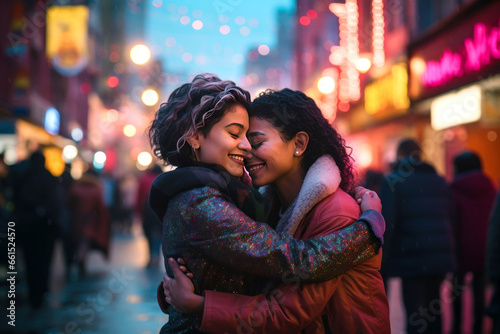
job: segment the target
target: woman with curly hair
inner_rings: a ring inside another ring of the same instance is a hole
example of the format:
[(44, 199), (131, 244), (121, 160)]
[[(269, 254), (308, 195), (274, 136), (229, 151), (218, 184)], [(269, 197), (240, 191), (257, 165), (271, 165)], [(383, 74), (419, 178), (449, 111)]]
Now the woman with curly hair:
[[(250, 114), (250, 128), (247, 136), (252, 146), (252, 157), (246, 160), (246, 167), (255, 186), (264, 186), (264, 194), (279, 206), (280, 218), (276, 228), (277, 232), (284, 232), (298, 239), (311, 238), (330, 234), (355, 223), (361, 214), (359, 206), (349, 194), (353, 192), (353, 164), (344, 140), (323, 116), (313, 100), (301, 92), (284, 89), (280, 91), (265, 91), (253, 102)], [(175, 262), (169, 262), (177, 279), (164, 278), (165, 296), (176, 308), (186, 312), (199, 312), (203, 314), (201, 331), (208, 333), (234, 332), (238, 331), (265, 333), (324, 333), (324, 325), (331, 327), (333, 333), (390, 333), (389, 312), (383, 281), (379, 272), (382, 253), (352, 268), (339, 277), (326, 282), (303, 284), (292, 283), (283, 284), (266, 294), (246, 296), (204, 290), (204, 296), (194, 295), (190, 280), (184, 276)], [(326, 312), (328, 318), (322, 321), (321, 315)], [(185, 261), (191, 268), (192, 263)]]
[[(297, 240), (285, 233), (278, 233), (268, 225), (260, 222), (267, 221), (267, 203), (260, 194), (250, 185), (248, 176), (244, 171), (244, 159), (251, 158), (251, 146), (246, 136), (249, 125), (248, 109), (250, 105), (250, 95), (230, 81), (223, 81), (213, 75), (196, 76), (193, 81), (174, 90), (167, 102), (161, 105), (149, 130), (152, 145), (157, 156), (179, 168), (156, 177), (151, 188), (149, 202), (152, 209), (163, 224), (162, 246), (165, 259), (181, 256), (190, 263), (194, 277), (194, 291), (200, 293), (205, 290), (249, 294), (259, 291), (258, 278), (279, 280), (288, 275), (300, 276), (304, 281), (324, 281), (338, 276), (357, 264), (375, 256), (381, 244), (363, 220), (344, 229), (320, 238), (308, 240)], [(161, 333), (197, 333), (200, 316), (181, 313), (173, 307), (168, 307), (169, 321), (163, 327)], [(384, 220), (370, 209), (372, 221)], [(166, 265), (168, 274), (172, 277), (172, 271)], [(374, 229), (379, 228), (380, 223), (374, 225)]]

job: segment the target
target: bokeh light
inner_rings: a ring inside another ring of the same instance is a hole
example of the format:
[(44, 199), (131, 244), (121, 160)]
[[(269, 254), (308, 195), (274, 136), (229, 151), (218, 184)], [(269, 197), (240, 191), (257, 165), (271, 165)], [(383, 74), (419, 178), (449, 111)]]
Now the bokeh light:
[(299, 19), (300, 25), (301, 23), (304, 27), (305, 26), (309, 25), (311, 21), (309, 17), (305, 16), (303, 16)]
[(318, 15), (318, 14), (315, 10), (311, 9), (307, 11), (307, 16), (311, 19), (315, 19)]
[(229, 34), (230, 30), (230, 27), (227, 25), (222, 25), (219, 29), (220, 33), (224, 35), (225, 35)]
[(372, 63), (371, 63), (370, 59), (366, 58), (359, 58), (356, 62), (356, 69), (361, 73), (366, 73), (370, 68)]
[(80, 85), (80, 91), (84, 94), (89, 94), (91, 90), (91, 87), (89, 83), (88, 83), (85, 82)]
[(184, 53), (181, 58), (182, 58), (182, 60), (186, 63), (188, 63), (192, 61), (193, 59), (193, 57), (191, 53)]
[(137, 158), (138, 163), (143, 166), (148, 166), (150, 165), (152, 161), (152, 157), (150, 153), (144, 151), (139, 154)]
[(263, 44), (258, 47), (258, 51), (260, 55), (265, 56), (269, 54), (270, 50), (270, 48), (266, 45)]
[(151, 55), (150, 51), (148, 47), (144, 45), (137, 45), (132, 48), (130, 52), (130, 56), (133, 62), (140, 65), (145, 63), (149, 60)]
[(329, 76), (325, 76), (321, 78), (320, 78), (317, 84), (318, 89), (321, 93), (325, 94), (329, 94), (333, 92), (335, 89), (335, 82), (333, 78)]
[(136, 133), (137, 131), (135, 126), (131, 124), (128, 124), (124, 126), (123, 131), (124, 135), (128, 137), (133, 137)]
[(239, 16), (235, 18), (235, 23), (239, 25), (243, 25), (246, 21), (246, 20), (243, 16)]
[(239, 31), (242, 36), (247, 36), (249, 35), (251, 31), (249, 27), (244, 26), (242, 27), (241, 27)]
[(71, 130), (71, 136), (74, 141), (78, 142), (82, 140), (84, 135), (82, 129), (78, 127), (76, 127)]
[(257, 61), (259, 59), (259, 55), (256, 51), (252, 51), (248, 53), (248, 59), (253, 62)]
[(179, 14), (184, 15), (188, 13), (188, 7), (183, 5), (182, 5), (178, 7), (178, 10)]
[(119, 81), (119, 80), (116, 76), (112, 76), (107, 79), (107, 84), (110, 88), (114, 88), (118, 85)]
[(149, 90), (144, 91), (141, 97), (142, 100), (144, 104), (148, 106), (152, 106), (156, 104), (158, 102), (159, 98), (158, 94), (155, 90), (151, 89), (147, 89)]
[(199, 20), (197, 20), (193, 22), (192, 26), (195, 30), (199, 30), (203, 28), (203, 22)]
[(78, 149), (73, 145), (67, 145), (63, 148), (62, 153), (62, 158), (65, 163), (71, 163), (77, 155), (78, 153)]
[(182, 16), (180, 19), (181, 24), (186, 25), (190, 23), (190, 18), (187, 16)]

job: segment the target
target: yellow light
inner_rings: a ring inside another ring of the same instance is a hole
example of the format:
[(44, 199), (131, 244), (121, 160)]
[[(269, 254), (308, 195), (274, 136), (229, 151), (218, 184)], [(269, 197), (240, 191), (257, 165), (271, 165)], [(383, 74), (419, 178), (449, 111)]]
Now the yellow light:
[(140, 64), (138, 65), (144, 64), (149, 60), (151, 55), (148, 47), (144, 45), (137, 45), (132, 48), (130, 52), (130, 56), (132, 60), (135, 64)]
[(328, 76), (323, 76), (325, 77), (320, 78), (317, 84), (317, 86), (320, 92), (321, 92), (324, 94), (329, 94), (333, 92), (335, 88), (335, 82), (332, 77)]
[(133, 137), (136, 133), (136, 129), (134, 125), (128, 124), (123, 129), (123, 133), (128, 137)]
[(424, 60), (422, 58), (418, 57), (413, 57), (410, 61), (410, 65), (411, 71), (417, 75), (419, 75), (423, 74), (426, 70), (426, 64)]
[(150, 165), (152, 161), (152, 157), (150, 153), (144, 151), (139, 154), (137, 158), (138, 163), (143, 166), (148, 166)]
[(359, 58), (356, 62), (356, 69), (361, 73), (365, 73), (370, 69), (371, 65), (371, 61), (367, 58)]
[(158, 94), (155, 90), (151, 89), (147, 89), (149, 90), (144, 91), (141, 98), (142, 98), (143, 103), (148, 106), (152, 106), (156, 104), (158, 102), (159, 98)]

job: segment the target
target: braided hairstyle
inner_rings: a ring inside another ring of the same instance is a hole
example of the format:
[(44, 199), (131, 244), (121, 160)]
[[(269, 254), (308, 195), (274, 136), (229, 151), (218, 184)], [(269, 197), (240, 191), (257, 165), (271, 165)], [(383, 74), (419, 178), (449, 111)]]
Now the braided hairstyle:
[(198, 131), (206, 137), (212, 128), (225, 114), (237, 105), (241, 105), (248, 110), (250, 106), (250, 93), (240, 88), (233, 81), (223, 81), (214, 74), (202, 74), (195, 77), (191, 83), (187, 83), (175, 89), (171, 94), (167, 102), (162, 103), (148, 131), (148, 135), (154, 153), (158, 158), (175, 166), (185, 165), (194, 159), (193, 152), (189, 145), (186, 145), (187, 139)]
[(328, 122), (324, 117), (314, 101), (303, 93), (299, 91), (294, 91), (290, 89), (283, 89), (279, 91), (267, 90), (262, 93), (253, 101), (249, 115), (270, 122), (281, 134), (282, 139), (286, 142), (291, 140), (298, 132), (303, 131), (307, 133), (309, 137), (309, 142), (302, 160), (302, 166), (306, 172), (316, 160), (323, 155), (328, 154), (334, 159), (340, 171), (341, 180), (340, 187), (348, 193), (352, 193), (354, 174), (353, 162), (344, 140), (332, 126)]

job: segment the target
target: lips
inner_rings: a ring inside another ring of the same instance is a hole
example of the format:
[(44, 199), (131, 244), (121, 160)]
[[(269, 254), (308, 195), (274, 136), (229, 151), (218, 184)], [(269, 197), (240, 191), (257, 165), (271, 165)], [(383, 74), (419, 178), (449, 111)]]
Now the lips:
[(260, 163), (262, 164), (253, 164), (245, 167), (249, 173), (255, 172), (261, 169), (265, 166), (265, 163)]

